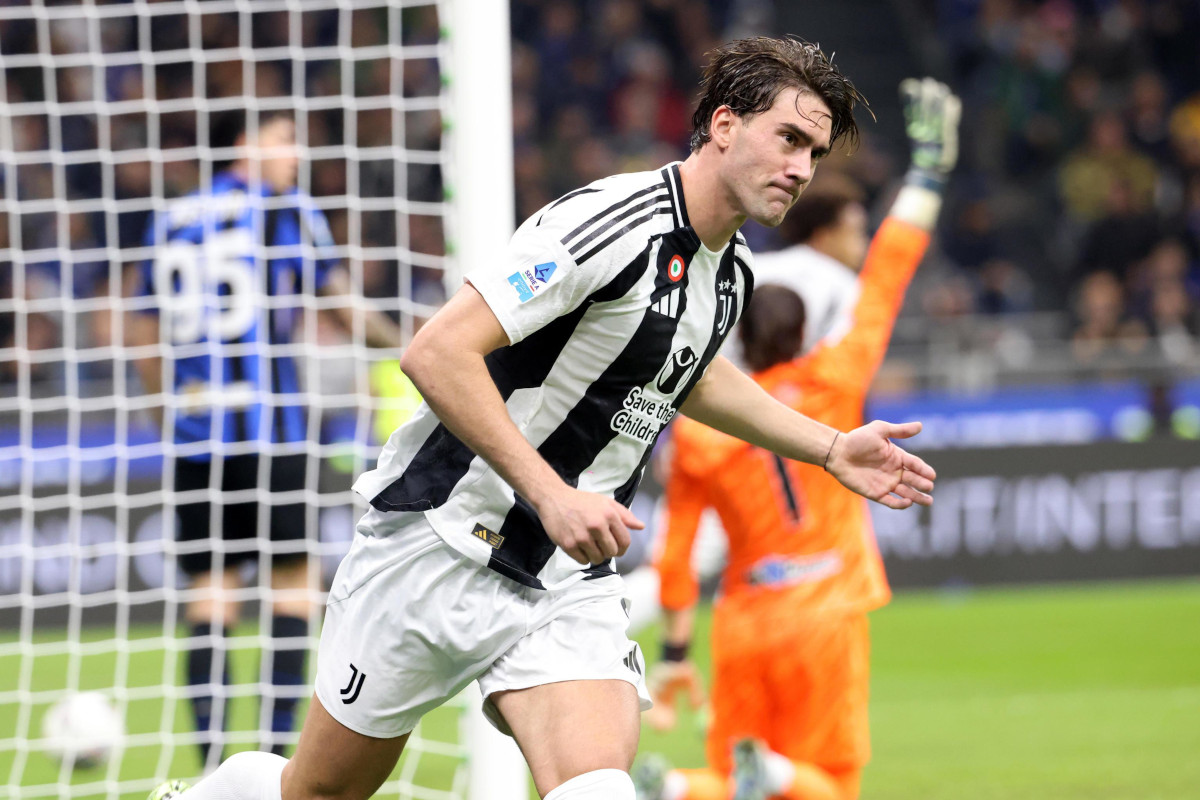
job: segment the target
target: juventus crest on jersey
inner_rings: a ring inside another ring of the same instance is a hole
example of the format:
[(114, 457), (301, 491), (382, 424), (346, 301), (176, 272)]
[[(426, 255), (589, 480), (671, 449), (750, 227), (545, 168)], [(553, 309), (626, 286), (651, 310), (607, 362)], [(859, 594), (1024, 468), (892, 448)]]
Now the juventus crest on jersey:
[[(514, 235), (505, 258), (470, 271), (465, 278), (480, 292), (508, 335), (511, 344), (490, 354), (485, 361), (515, 425), (568, 484), (630, 504), (657, 438), (710, 364), (747, 302), (753, 285), (749, 251), (739, 233), (720, 253), (706, 249), (689, 225), (677, 163), (662, 170), (610, 177), (564, 196), (526, 221)], [(377, 519), (398, 512), (422, 512), (446, 542), (467, 556), (531, 587), (557, 588), (583, 578), (611, 574), (611, 563), (582, 567), (550, 542), (533, 508), (422, 406), (412, 420), (391, 435), (376, 469), (360, 477), (354, 489), (371, 501)]]

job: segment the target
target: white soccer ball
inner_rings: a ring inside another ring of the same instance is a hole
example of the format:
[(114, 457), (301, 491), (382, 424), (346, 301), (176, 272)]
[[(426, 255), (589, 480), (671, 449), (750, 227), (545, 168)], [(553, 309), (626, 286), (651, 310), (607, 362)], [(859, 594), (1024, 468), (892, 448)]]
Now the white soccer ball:
[(99, 692), (88, 691), (71, 693), (58, 700), (47, 710), (42, 719), (43, 748), (49, 756), (78, 768), (93, 767), (105, 763), (126, 733), (122, 716), (105, 695)]

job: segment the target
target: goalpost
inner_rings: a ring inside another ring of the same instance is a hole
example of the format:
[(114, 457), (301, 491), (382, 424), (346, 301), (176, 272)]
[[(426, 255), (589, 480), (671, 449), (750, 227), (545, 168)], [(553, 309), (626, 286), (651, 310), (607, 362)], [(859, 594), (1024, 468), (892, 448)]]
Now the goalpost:
[[(354, 302), (392, 313), (408, 336), (461, 281), (462, 271), (505, 247), (513, 222), (508, 0), (144, 0), (33, 2), (0, 6), (0, 796), (138, 800), (166, 777), (192, 778), (200, 771), (184, 664), (194, 642), (182, 620), (189, 587), (178, 567), (172, 461), (183, 452), (152, 423), (148, 408), (165, 398), (168, 420), (186, 411), (185, 401), (145, 394), (130, 363), (150, 353), (127, 343), (128, 316), (151, 303), (130, 288), (137, 265), (155, 254), (141, 239), (146, 223), (176, 198), (210, 182), (215, 163), (233, 155), (210, 141), (209, 126), (225, 112), (245, 106), (251, 132), (263, 112), (293, 113), (301, 156), (298, 183), (331, 222), (337, 257), (350, 268)], [(326, 325), (327, 312), (344, 300), (300, 294), (294, 343), (264, 346), (295, 357), (304, 376), (309, 466), (303, 497), (309, 522), (310, 589), (323, 593), (366, 505), (349, 491), (350, 481), (377, 457), (384, 420), (408, 401), (393, 396), (395, 354), (367, 348), (361, 317), (348, 337)], [(526, 800), (528, 773), (513, 743), (483, 721), (475, 690), (425, 719), (378, 798)], [(225, 751), (257, 747), (270, 724), (259, 717), (258, 698), (275, 692), (260, 654), (269, 630), (270, 575), (244, 569), (244, 623), (228, 641), (231, 678)], [(50, 758), (41, 725), (48, 708), (74, 692), (103, 692), (125, 721), (106, 761), (90, 768)], [(248, 299), (259, 315), (277, 306), (262, 292)], [(308, 636), (311, 681), (320, 613)], [(253, 499), (271, 499), (262, 485)], [(300, 248), (311, 262), (311, 241)]]

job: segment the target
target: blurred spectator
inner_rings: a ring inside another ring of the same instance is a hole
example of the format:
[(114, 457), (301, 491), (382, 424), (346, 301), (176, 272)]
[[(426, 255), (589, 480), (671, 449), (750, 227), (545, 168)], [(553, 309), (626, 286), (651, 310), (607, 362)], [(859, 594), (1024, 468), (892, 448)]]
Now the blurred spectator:
[(1118, 186), (1126, 195), (1120, 203), (1131, 214), (1144, 213), (1152, 208), (1158, 173), (1157, 167), (1150, 158), (1134, 150), (1129, 143), (1124, 121), (1117, 112), (1106, 111), (1100, 113), (1092, 120), (1086, 144), (1070, 153), (1060, 171), (1060, 187), (1067, 212), (1077, 220), (1092, 222), (1102, 217), (1107, 204)]
[(1196, 94), (1177, 106), (1171, 113), (1169, 121), (1169, 129), (1170, 141), (1177, 160), (1180, 166), (1187, 174), (1194, 175), (1200, 171), (1200, 94)]
[(993, 259), (984, 264), (979, 277), (979, 288), (976, 298), (976, 306), (981, 313), (994, 315), (1014, 313), (1025, 313), (1033, 310), (1033, 295), (1032, 284), (1029, 277), (1021, 268), (1011, 261), (1003, 259)]
[(1086, 276), (1080, 285), (1075, 310), (1077, 318), (1076, 328), (1072, 336), (1072, 351), (1079, 364), (1098, 367), (1112, 366), (1120, 363), (1122, 357), (1142, 352), (1146, 347), (1147, 333), (1146, 326), (1140, 320), (1126, 316), (1124, 291), (1119, 280), (1110, 272), (1096, 272)]
[(1123, 177), (1114, 177), (1107, 185), (1101, 214), (1088, 229), (1081, 251), (1078, 275), (1098, 270), (1107, 270), (1115, 273), (1123, 280), (1136, 262), (1145, 257), (1153, 248), (1161, 235), (1158, 218), (1149, 207), (1137, 205), (1133, 189)]

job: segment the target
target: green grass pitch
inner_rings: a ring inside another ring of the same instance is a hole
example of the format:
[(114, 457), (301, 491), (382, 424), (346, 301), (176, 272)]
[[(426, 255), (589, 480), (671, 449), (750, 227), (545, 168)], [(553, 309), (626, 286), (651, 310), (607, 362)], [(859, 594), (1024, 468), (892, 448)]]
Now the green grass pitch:
[[(862, 800), (1187, 800), (1200, 797), (1200, 580), (900, 594), (891, 605), (872, 614), (872, 717), (874, 757), (864, 774)], [(665, 737), (644, 729), (641, 750), (662, 752), (680, 766), (702, 765), (702, 737), (696, 725), (684, 720), (678, 732)]]
[[(863, 800), (1185, 800), (1200, 796), (1200, 580), (900, 594), (890, 606), (872, 614), (873, 655), (872, 714), (874, 757), (864, 776)], [(128, 749), (114, 778), (137, 783), (121, 800), (142, 800), (156, 772), (166, 768), (172, 776), (191, 776), (197, 768), (193, 747), (178, 747), (168, 768), (154, 743)], [(641, 752), (659, 751), (681, 766), (699, 766), (703, 760), (703, 738), (697, 718), (685, 714), (678, 729), (668, 736), (644, 731)], [(0, 793), (34, 797), (22, 788), (56, 781), (56, 763), (38, 752), (29, 752), (18, 780), (13, 750), (0, 748)], [(166, 715), (159, 699), (131, 703), (127, 723), (131, 733), (153, 734), (165, 720), (176, 732), (189, 731), (189, 710), (182, 702)], [(164, 672), (164, 650), (134, 647), (127, 663), (130, 686), (154, 686)], [(103, 688), (112, 683), (120, 664), (113, 654), (84, 655), (79, 663), (83, 688)], [(443, 792), (450, 784), (454, 761), (449, 756), (421, 753), (415, 782)], [(39, 656), (32, 674), (35, 691), (64, 686), (70, 663), (65, 654)], [(76, 771), (73, 798), (104, 798), (106, 770)], [(455, 714), (448, 712), (427, 718), (426, 733), (436, 740), (454, 741)], [(16, 689), (21, 671), (18, 654), (0, 655), (0, 692)], [(235, 700), (232, 727), (245, 732), (256, 722), (253, 696)], [(251, 650), (237, 650), (233, 666), (235, 680), (250, 680), (258, 660)], [(0, 707), (0, 741), (12, 736), (20, 709), (10, 704)], [(695, 652), (706, 669), (708, 614), (702, 614)], [(654, 654), (654, 631), (639, 637), (648, 653)], [(111, 632), (89, 631), (88, 640), (103, 640)], [(61, 635), (49, 630), (37, 640), (46, 643)], [(35, 730), (44, 706), (31, 714)]]

